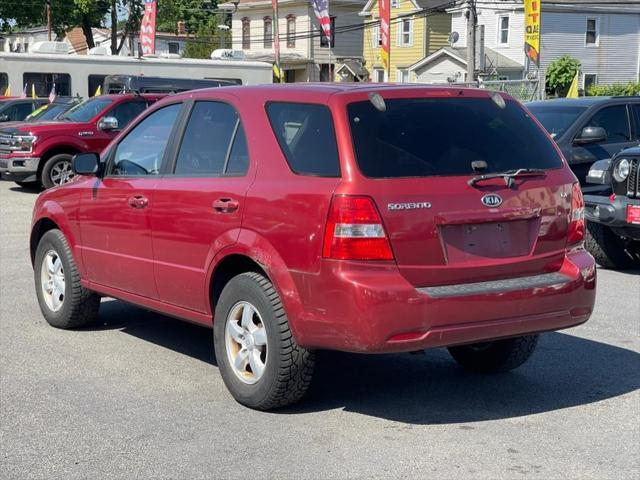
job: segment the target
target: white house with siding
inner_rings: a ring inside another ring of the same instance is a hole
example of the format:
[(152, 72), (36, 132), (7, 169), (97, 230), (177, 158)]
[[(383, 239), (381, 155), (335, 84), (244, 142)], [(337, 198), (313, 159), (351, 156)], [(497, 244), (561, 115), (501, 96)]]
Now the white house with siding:
[[(331, 46), (321, 34), (320, 27), (309, 0), (278, 0), (278, 21), (281, 67), (284, 71), (286, 82), (329, 81), (336, 77), (342, 80), (354, 80), (353, 76), (362, 73), (363, 43), (362, 30), (357, 28), (343, 28), (361, 25), (364, 21), (358, 14), (367, 0), (331, 0), (329, 13), (332, 19), (333, 41)], [(275, 59), (274, 38), (274, 14), (271, 0), (240, 0), (237, 8), (232, 17), (232, 49), (243, 50), (246, 59), (264, 61), (273, 63)], [(219, 8), (230, 8), (228, 4), (221, 4)]]
[[(602, 85), (640, 80), (640, 0), (597, 1), (593, 0), (564, 0), (548, 1), (542, 0), (541, 11), (541, 79), (551, 62), (563, 55), (569, 55), (581, 61), (580, 89), (592, 83)], [(478, 25), (483, 26), (485, 51), (495, 58), (495, 62), (486, 56), (484, 78), (507, 79), (526, 78), (527, 74), (535, 76), (535, 66), (529, 64), (524, 52), (524, 7), (522, 0), (506, 0), (477, 3)], [(465, 16), (466, 6), (464, 1), (450, 11), (452, 15), (452, 31), (459, 33), (459, 40), (450, 48), (436, 56), (432, 65), (421, 65), (423, 78), (432, 79), (434, 70), (443, 78), (456, 78), (463, 82), (466, 66), (467, 20)], [(509, 68), (495, 68), (499, 62)]]

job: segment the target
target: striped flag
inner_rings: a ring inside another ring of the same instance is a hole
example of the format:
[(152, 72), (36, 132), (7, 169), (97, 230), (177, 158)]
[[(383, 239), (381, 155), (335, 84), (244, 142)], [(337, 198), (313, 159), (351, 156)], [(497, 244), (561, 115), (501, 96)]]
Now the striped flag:
[(22, 93), (19, 98), (23, 99), (26, 98), (27, 98), (27, 83), (25, 83), (23, 89)]
[(329, 14), (329, 0), (311, 0), (313, 6), (314, 12), (320, 24), (322, 31), (328, 40), (331, 41), (331, 20)]
[(51, 90), (48, 98), (50, 103), (54, 102), (57, 96), (55, 88), (55, 83), (53, 83), (52, 90)]

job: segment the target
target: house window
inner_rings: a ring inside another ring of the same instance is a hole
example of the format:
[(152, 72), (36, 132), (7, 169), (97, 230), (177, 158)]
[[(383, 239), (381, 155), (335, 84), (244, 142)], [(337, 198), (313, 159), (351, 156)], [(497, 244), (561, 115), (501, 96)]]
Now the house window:
[(323, 82), (328, 82), (333, 80), (333, 65), (331, 64), (321, 64), (320, 67), (320, 81)]
[(379, 68), (375, 68), (377, 69), (374, 69), (374, 81), (377, 82), (384, 82), (385, 80), (385, 73), (384, 69)]
[[(333, 17), (330, 17), (330, 26), (331, 34), (330, 32), (331, 40), (331, 47), (335, 47), (335, 17), (331, 16)], [(329, 41), (322, 31), (321, 29), (320, 32), (320, 46), (326, 48), (330, 46)]]
[(396, 81), (400, 83), (408, 83), (409, 79), (408, 70), (404, 69), (398, 69), (396, 73)]
[(287, 32), (286, 30), (287, 46), (289, 48), (295, 48), (296, 22), (296, 17), (293, 15), (288, 15), (286, 19), (287, 23)]
[(588, 94), (588, 89), (593, 86), (597, 85), (597, 74), (586, 74), (585, 72), (584, 77), (584, 89)]
[(273, 29), (272, 18), (268, 16), (263, 19), (264, 26), (263, 39), (263, 45), (265, 49), (271, 49), (273, 45)]
[(597, 46), (599, 38), (598, 31), (598, 18), (587, 18), (586, 23), (586, 30), (585, 41), (586, 45), (590, 45)]
[(498, 38), (499, 43), (504, 45), (508, 44), (509, 40), (509, 16), (499, 16), (499, 27), (498, 31), (499, 39)]
[(179, 43), (177, 42), (168, 42), (168, 50), (169, 54), (179, 54)]
[(250, 20), (248, 17), (244, 17), (241, 21), (242, 21), (242, 48), (246, 50), (250, 49)]
[(413, 45), (413, 20), (409, 19), (403, 19), (400, 25), (398, 32), (398, 45), (402, 46), (409, 47)]
[(391, 2), (390, 3), (392, 8), (399, 8), (399, 0), (391, 0)]
[(381, 32), (379, 24), (375, 26), (374, 26), (373, 30), (372, 39), (372, 47), (374, 48), (378, 48), (382, 46), (382, 41)]

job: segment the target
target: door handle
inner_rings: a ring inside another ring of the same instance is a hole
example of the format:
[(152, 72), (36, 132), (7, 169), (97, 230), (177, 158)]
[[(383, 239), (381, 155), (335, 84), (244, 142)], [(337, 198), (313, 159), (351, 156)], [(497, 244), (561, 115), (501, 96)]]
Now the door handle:
[(147, 207), (148, 205), (148, 200), (145, 196), (141, 195), (136, 195), (134, 196), (133, 196), (128, 199), (128, 203), (131, 208), (142, 209)]
[(232, 213), (238, 210), (239, 206), (239, 202), (233, 199), (229, 198), (222, 198), (214, 201), (212, 206), (215, 211), (219, 213)]

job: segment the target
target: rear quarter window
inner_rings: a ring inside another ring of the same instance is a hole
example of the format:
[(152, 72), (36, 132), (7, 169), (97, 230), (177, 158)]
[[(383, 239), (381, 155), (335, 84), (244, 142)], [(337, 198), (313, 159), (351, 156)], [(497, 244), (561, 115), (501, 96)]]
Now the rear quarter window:
[(472, 161), (485, 161), (488, 167), (481, 173), (494, 173), (523, 168), (549, 169), (562, 167), (562, 161), (552, 142), (522, 108), (515, 101), (507, 101), (503, 109), (488, 98), (458, 98), (398, 99), (386, 100), (386, 111), (379, 111), (368, 101), (349, 104), (347, 108), (354, 147), (359, 168), (364, 175), (373, 178), (414, 177), (473, 174)]
[(334, 127), (330, 110), (325, 105), (281, 102), (268, 104), (266, 109), (273, 131), (291, 169), (295, 174), (328, 177), (340, 177), (339, 160)]

